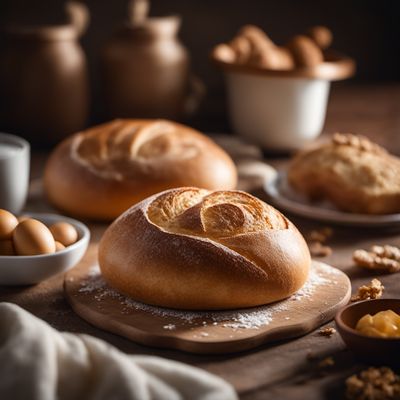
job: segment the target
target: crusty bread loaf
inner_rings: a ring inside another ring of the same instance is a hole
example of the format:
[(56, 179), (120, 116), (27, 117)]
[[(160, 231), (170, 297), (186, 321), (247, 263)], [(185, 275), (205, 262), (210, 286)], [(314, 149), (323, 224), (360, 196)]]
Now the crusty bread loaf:
[(389, 154), (381, 147), (360, 136), (345, 134), (335, 134), (331, 141), (315, 148), (300, 152), (292, 161), (288, 170), (288, 181), (298, 191), (305, 194), (311, 199), (328, 199), (341, 209), (355, 213), (382, 214), (400, 212), (400, 159)]
[(269, 303), (288, 297), (302, 287), (307, 278), (310, 264), (310, 255), (305, 241), (294, 225), (277, 210), (249, 194), (239, 191), (209, 191), (196, 188), (177, 188), (155, 195), (132, 207), (122, 215), (107, 229), (99, 244), (99, 263), (104, 278), (112, 287), (136, 300), (153, 305), (182, 309), (224, 309), (248, 307)]
[(163, 120), (115, 120), (79, 133), (63, 141), (51, 154), (45, 170), (45, 188), (48, 198), (53, 205), (67, 213), (81, 217), (105, 220), (113, 219), (134, 204), (155, 193), (174, 187), (193, 185), (208, 189), (234, 189), (237, 182), (237, 174), (234, 164), (228, 155), (210, 139), (195, 130), (183, 125)]

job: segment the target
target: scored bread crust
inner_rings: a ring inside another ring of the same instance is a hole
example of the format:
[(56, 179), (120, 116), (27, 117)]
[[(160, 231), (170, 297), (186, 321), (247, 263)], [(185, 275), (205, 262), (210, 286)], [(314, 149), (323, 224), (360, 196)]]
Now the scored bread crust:
[(110, 220), (115, 218), (132, 205), (155, 193), (174, 187), (193, 185), (209, 189), (234, 189), (237, 183), (237, 173), (233, 162), (226, 152), (203, 134), (184, 125), (164, 120), (115, 120), (86, 130), (76, 134), (60, 143), (52, 153), (46, 165), (44, 179), (45, 190), (49, 200), (53, 205), (67, 213), (80, 217), (102, 220)]
[(294, 189), (308, 196), (311, 200), (328, 199), (340, 209), (355, 213), (378, 214), (400, 213), (400, 159), (389, 154), (383, 148), (361, 136), (346, 134), (334, 134), (332, 141), (311, 149), (300, 152), (291, 162), (288, 169), (288, 181)]
[(155, 195), (130, 208), (111, 225), (102, 237), (99, 247), (99, 264), (104, 278), (112, 287), (136, 300), (149, 304), (171, 308), (201, 310), (242, 308), (266, 304), (286, 298), (301, 288), (307, 279), (311, 260), (307, 245), (295, 226), (274, 208), (246, 193), (238, 191), (219, 191), (211, 192), (194, 188), (177, 188)]

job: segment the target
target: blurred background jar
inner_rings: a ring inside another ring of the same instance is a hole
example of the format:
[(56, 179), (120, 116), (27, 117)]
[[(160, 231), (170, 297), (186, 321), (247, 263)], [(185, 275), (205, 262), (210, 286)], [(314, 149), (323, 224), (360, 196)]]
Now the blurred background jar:
[(2, 130), (20, 135), (34, 143), (52, 144), (84, 127), (88, 116), (89, 106), (89, 94), (86, 59), (78, 40), (85, 31), (88, 23), (88, 10), (82, 3), (70, 2), (65, 4), (69, 22), (65, 24), (49, 25), (10, 25), (2, 29), (0, 40), (0, 122)]
[(102, 75), (103, 101), (107, 118), (124, 117), (158, 117), (174, 119), (178, 119), (192, 112), (197, 106), (203, 90), (201, 83), (190, 75), (190, 62), (188, 52), (178, 38), (178, 33), (181, 22), (179, 16), (148, 17), (149, 2), (145, 0), (138, 0), (128, 3), (129, 21), (112, 35), (103, 48), (102, 53)]

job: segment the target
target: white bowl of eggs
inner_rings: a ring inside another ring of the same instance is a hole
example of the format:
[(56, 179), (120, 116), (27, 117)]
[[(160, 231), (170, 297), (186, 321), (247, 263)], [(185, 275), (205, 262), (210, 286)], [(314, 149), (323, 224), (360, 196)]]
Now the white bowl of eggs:
[(59, 215), (52, 214), (30, 213), (19, 218), (5, 210), (0, 210), (0, 285), (28, 285), (38, 283), (54, 275), (64, 272), (73, 267), (79, 262), (85, 253), (89, 243), (90, 235), (89, 229), (79, 221)]

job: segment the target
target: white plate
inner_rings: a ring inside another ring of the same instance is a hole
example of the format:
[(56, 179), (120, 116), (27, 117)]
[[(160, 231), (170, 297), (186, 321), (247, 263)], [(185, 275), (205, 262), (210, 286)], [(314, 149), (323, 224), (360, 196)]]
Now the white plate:
[(300, 216), (315, 220), (328, 222), (343, 225), (358, 227), (400, 228), (400, 213), (395, 214), (375, 215), (360, 214), (350, 213), (338, 210), (330, 202), (311, 202), (304, 196), (296, 192), (289, 186), (287, 178), (286, 172), (280, 171), (274, 179), (265, 183), (264, 188), (272, 203), (278, 208)]

